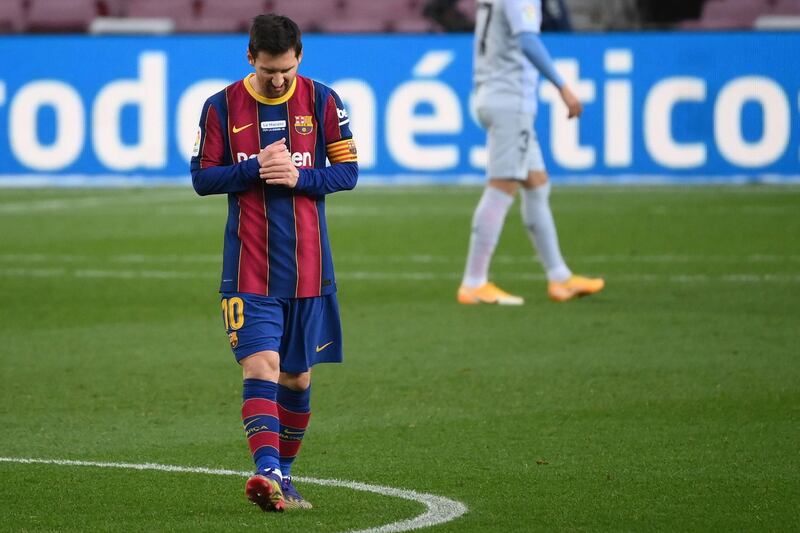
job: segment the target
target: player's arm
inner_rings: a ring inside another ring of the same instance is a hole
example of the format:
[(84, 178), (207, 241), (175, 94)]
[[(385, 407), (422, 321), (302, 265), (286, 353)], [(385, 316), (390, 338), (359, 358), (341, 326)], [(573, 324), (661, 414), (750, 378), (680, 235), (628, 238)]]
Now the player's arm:
[(202, 196), (214, 194), (236, 193), (248, 190), (254, 182), (258, 181), (259, 171), (259, 165), (257, 159), (253, 158), (233, 165), (223, 166), (215, 166), (204, 168), (196, 168), (192, 165), (192, 183), (197, 194)]
[(516, 39), (518, 45), (529, 62), (546, 78), (560, 89), (565, 83), (556, 70), (551, 57), (544, 45), (539, 35), (541, 24), (541, 4), (537, 5), (537, 0), (501, 0), (500, 5), (508, 25), (512, 38)]
[(298, 181), (297, 188), (305, 193), (315, 195), (322, 195), (344, 190), (351, 190), (356, 186), (359, 170), (357, 160), (357, 153), (354, 141), (350, 136), (327, 144), (326, 149), (327, 156), (330, 166), (324, 168), (300, 169), (300, 175)]
[(297, 189), (309, 195), (325, 195), (340, 191), (353, 189), (356, 185), (358, 177), (358, 166), (356, 162), (350, 163), (338, 163), (322, 169), (300, 169), (300, 174), (297, 185)]
[(559, 90), (561, 97), (568, 109), (568, 118), (578, 117), (582, 112), (582, 105), (579, 100), (575, 96), (556, 70), (551, 57), (540, 38), (539, 34), (531, 31), (524, 31), (516, 35), (519, 45), (526, 57), (542, 75), (554, 84)]
[(327, 94), (324, 109), (324, 115), (321, 126), (324, 130), (324, 137), (326, 141), (326, 155), (330, 166), (322, 168), (307, 168), (299, 169), (299, 174), (295, 186), (297, 190), (309, 195), (320, 196), (340, 191), (353, 189), (356, 185), (359, 171), (357, 160), (357, 151), (349, 126), (349, 117), (338, 95), (331, 91)]
[(354, 188), (358, 178), (358, 167), (356, 161), (335, 163), (328, 167), (322, 168), (311, 168), (297, 169), (290, 160), (286, 163), (276, 160), (262, 166), (260, 170), (261, 177), (266, 184), (294, 188), (303, 193), (314, 196), (320, 196)]
[(200, 196), (204, 195), (242, 192), (250, 188), (259, 178), (259, 158), (253, 158), (231, 165), (224, 165), (225, 144), (218, 112), (211, 102), (207, 101), (204, 106), (201, 116), (199, 128), (191, 161), (191, 171), (193, 187)]
[(539, 17), (540, 11), (532, 0), (501, 0), (501, 4), (510, 27), (511, 33), (517, 40), (519, 46), (525, 56), (538, 71), (558, 88), (562, 99), (568, 108), (568, 114), (570, 118), (579, 116), (582, 111), (582, 106), (556, 70), (551, 57), (541, 40), (539, 33), (541, 22)]
[(525, 56), (543, 76), (553, 83), (559, 89), (565, 84), (563, 80), (556, 70), (552, 59), (549, 53), (545, 47), (538, 33), (530, 31), (525, 31), (517, 34), (517, 41)]

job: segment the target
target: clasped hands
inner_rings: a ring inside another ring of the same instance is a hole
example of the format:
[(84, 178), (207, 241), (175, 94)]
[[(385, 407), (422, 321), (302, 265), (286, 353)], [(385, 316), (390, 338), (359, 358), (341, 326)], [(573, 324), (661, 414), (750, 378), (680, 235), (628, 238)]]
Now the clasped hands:
[(278, 185), (293, 188), (296, 186), (299, 176), (299, 171), (292, 162), (291, 155), (286, 145), (286, 139), (282, 138), (265, 147), (258, 153), (257, 158), (260, 167), (259, 172), (260, 177), (267, 185)]

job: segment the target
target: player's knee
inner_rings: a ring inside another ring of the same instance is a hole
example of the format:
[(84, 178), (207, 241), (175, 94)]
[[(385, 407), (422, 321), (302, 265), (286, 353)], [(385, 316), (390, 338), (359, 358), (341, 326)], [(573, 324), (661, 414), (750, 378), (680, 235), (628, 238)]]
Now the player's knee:
[(488, 182), (488, 186), (503, 192), (504, 193), (513, 197), (516, 195), (518, 189), (519, 183), (517, 180), (509, 178), (490, 178)]
[(280, 384), (290, 389), (297, 391), (302, 391), (307, 390), (310, 386), (311, 379), (310, 376), (310, 372), (296, 373), (288, 373), (282, 372), (280, 375)]
[(251, 355), (241, 360), (240, 362), (243, 369), (243, 375), (245, 379), (260, 379), (272, 381), (277, 381), (279, 376), (279, 370), (280, 362), (278, 353), (273, 351), (262, 351)]
[(527, 176), (525, 184), (526, 189), (541, 187), (545, 185), (549, 182), (548, 174), (544, 171), (530, 171)]

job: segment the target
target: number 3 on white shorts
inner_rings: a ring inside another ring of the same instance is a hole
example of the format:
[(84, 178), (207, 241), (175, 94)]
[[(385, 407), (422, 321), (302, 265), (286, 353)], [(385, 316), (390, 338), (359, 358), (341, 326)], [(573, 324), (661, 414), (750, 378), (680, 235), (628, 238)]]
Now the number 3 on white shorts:
[(244, 326), (244, 305), (243, 300), (239, 297), (234, 297), (229, 299), (226, 298), (222, 299), (221, 304), (225, 326), (226, 329), (237, 330)]

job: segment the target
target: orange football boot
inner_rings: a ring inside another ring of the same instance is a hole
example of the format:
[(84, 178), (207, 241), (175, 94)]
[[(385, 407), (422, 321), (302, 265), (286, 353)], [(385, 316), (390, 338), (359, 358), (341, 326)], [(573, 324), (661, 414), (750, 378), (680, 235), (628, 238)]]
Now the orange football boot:
[(460, 304), (470, 305), (482, 303), (504, 305), (521, 305), (525, 302), (522, 297), (510, 294), (502, 290), (492, 283), (488, 283), (476, 288), (468, 288), (462, 285), (458, 290), (457, 299)]
[(603, 278), (590, 278), (574, 275), (563, 282), (549, 282), (548, 287), (548, 294), (551, 300), (559, 302), (567, 301), (575, 297), (581, 297), (593, 294), (602, 290), (605, 284)]

